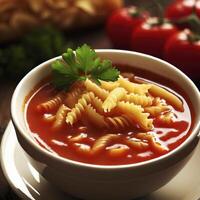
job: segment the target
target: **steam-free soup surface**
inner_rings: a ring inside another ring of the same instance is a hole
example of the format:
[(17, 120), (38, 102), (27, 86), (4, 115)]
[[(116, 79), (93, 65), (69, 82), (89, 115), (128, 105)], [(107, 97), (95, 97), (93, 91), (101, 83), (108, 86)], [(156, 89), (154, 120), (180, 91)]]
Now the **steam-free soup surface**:
[[(51, 83), (47, 82), (38, 86), (30, 95), (26, 103), (26, 115), (27, 123), (34, 138), (42, 147), (55, 154), (57, 154), (65, 158), (86, 163), (102, 165), (115, 165), (136, 163), (155, 158), (166, 154), (174, 149), (184, 142), (190, 134), (192, 117), (191, 109), (186, 101), (187, 97), (181, 91), (177, 86), (156, 75), (125, 66), (120, 66), (121, 71), (128, 72), (129, 81), (152, 83), (155, 81), (160, 87), (164, 88), (181, 100), (183, 108), (183, 110), (178, 110), (172, 106), (167, 101), (163, 100), (171, 109), (163, 112), (156, 116), (147, 117), (153, 120), (153, 129), (144, 131), (137, 123), (128, 126), (116, 128), (112, 123), (109, 127), (98, 127), (88, 119), (88, 114), (82, 111), (80, 120), (72, 125), (65, 123), (60, 128), (55, 128), (52, 124), (54, 119), (53, 118), (58, 110), (57, 106), (49, 112), (45, 112), (42, 110), (38, 111), (38, 105), (55, 97), (59, 92)], [(92, 155), (91, 150), (97, 140), (106, 135), (118, 135), (116, 137), (105, 145), (104, 149)], [(169, 116), (170, 112), (173, 116), (172, 122), (164, 122), (162, 116)], [(122, 115), (118, 110), (113, 109), (110, 117), (118, 115), (118, 116)], [(153, 140), (149, 140), (144, 134), (153, 136)], [(140, 145), (139, 147), (133, 145), (130, 141)], [(156, 97), (152, 96), (150, 97), (154, 98), (153, 102), (156, 103)], [(138, 76), (133, 77), (132, 79), (131, 72)], [(109, 117), (107, 112), (103, 116)], [(127, 76), (126, 72), (123, 76)], [(156, 106), (152, 104), (153, 105), (147, 107)]]

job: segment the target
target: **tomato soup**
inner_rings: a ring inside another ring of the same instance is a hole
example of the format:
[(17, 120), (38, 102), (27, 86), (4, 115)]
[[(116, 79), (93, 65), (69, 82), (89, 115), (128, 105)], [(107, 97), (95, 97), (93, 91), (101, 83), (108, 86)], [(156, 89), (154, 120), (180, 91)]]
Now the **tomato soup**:
[[(44, 148), (53, 153), (65, 158), (81, 162), (100, 165), (116, 165), (137, 163), (158, 157), (168, 153), (177, 147), (186, 140), (190, 133), (192, 126), (193, 113), (188, 100), (186, 96), (179, 87), (161, 77), (151, 73), (126, 66), (119, 66), (121, 73), (120, 78), (116, 81), (108, 84), (104, 82), (99, 85), (90, 81), (76, 84), (68, 91), (59, 91), (48, 81), (37, 86), (27, 99), (25, 113), (30, 132), (37, 142)], [(98, 94), (97, 90), (101, 91)]]

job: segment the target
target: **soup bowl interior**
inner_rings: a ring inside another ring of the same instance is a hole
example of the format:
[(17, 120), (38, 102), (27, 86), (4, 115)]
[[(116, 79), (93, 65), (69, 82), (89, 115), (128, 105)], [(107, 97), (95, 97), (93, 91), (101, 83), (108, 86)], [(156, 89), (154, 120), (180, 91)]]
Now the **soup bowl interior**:
[(25, 101), (30, 93), (38, 83), (51, 73), (50, 64), (55, 60), (61, 57), (55, 58), (43, 63), (35, 68), (24, 77), (18, 85), (13, 95), (11, 106), (11, 112), (12, 120), (16, 130), (19, 142), (25, 151), (29, 160), (40, 173), (48, 180), (64, 191), (78, 197), (86, 199), (129, 199), (144, 195), (157, 189), (165, 184), (176, 175), (189, 159), (198, 142), (198, 133), (200, 124), (200, 102), (199, 91), (188, 77), (179, 70), (168, 63), (159, 59), (139, 53), (117, 50), (97, 50), (98, 55), (102, 58), (110, 59), (114, 63), (127, 65), (152, 72), (173, 82), (185, 91), (189, 98), (194, 111), (193, 127), (192, 134), (179, 147), (167, 154), (151, 160), (134, 164), (111, 166), (104, 166), (87, 164), (74, 161), (54, 155), (43, 148), (35, 141), (28, 127), (25, 115), (26, 106)]

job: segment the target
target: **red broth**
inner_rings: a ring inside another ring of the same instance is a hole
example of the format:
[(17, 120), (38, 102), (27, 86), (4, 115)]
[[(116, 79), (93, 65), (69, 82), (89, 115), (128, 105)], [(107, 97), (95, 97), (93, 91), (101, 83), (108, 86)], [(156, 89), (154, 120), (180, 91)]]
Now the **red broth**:
[[(33, 136), (38, 143), (44, 148), (51, 152), (59, 155), (65, 158), (86, 163), (102, 165), (111, 165), (132, 164), (152, 159), (164, 155), (154, 151), (150, 148), (143, 152), (136, 152), (130, 148), (127, 153), (119, 157), (110, 157), (107, 150), (117, 145), (119, 146), (124, 144), (120, 140), (110, 145), (102, 152), (97, 156), (86, 156), (77, 151), (76, 145), (84, 145), (87, 147), (93, 145), (96, 139), (108, 133), (108, 130), (101, 129), (101, 130), (94, 127), (85, 121), (88, 125), (85, 125), (80, 122), (72, 126), (64, 126), (58, 130), (53, 130), (48, 122), (44, 122), (42, 114), (36, 110), (37, 105), (54, 97), (57, 92), (55, 88), (50, 83), (40, 84), (30, 95), (27, 99), (25, 112), (28, 125)], [(172, 110), (175, 114), (176, 117), (174, 121), (168, 125), (163, 125), (156, 117), (154, 120), (154, 129), (149, 132), (156, 134), (158, 140), (168, 148), (167, 153), (173, 150), (187, 139), (191, 132), (193, 113), (188, 98), (178, 86), (170, 81), (154, 74), (141, 70), (131, 68), (127, 66), (120, 66), (121, 71), (130, 71), (137, 74), (137, 80), (141, 81), (150, 82), (154, 81), (161, 86), (166, 88), (171, 92), (178, 96), (183, 101), (184, 112), (180, 112), (176, 110)], [(117, 131), (109, 130), (109, 133), (119, 134), (123, 139), (133, 137), (139, 131), (133, 128), (131, 129), (119, 130)], [(72, 145), (69, 141), (70, 138), (82, 133), (86, 137), (83, 144), (77, 143)], [(50, 114), (55, 114), (55, 110)], [(83, 115), (82, 119), (87, 119)], [(173, 88), (173, 90), (168, 88)], [(144, 78), (148, 77), (148, 79)]]

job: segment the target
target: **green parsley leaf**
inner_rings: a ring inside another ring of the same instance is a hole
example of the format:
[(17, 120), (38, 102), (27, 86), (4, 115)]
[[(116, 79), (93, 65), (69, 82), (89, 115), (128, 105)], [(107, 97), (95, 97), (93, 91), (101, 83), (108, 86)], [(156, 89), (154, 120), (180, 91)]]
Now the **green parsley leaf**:
[(79, 79), (79, 75), (72, 70), (71, 67), (66, 66), (62, 61), (56, 60), (58, 61), (53, 62), (52, 66), (53, 78), (53, 84), (59, 89), (64, 89), (69, 86), (73, 84), (73, 83)]
[(96, 58), (97, 60), (97, 55), (95, 51), (91, 49), (88, 45), (84, 44), (82, 47), (78, 47), (76, 51), (76, 54), (77, 60), (79, 64), (81, 70), (86, 74), (90, 72), (95, 66), (94, 65)]
[(77, 74), (78, 76), (78, 69), (77, 67), (78, 63), (77, 65), (75, 54), (71, 48), (68, 48), (66, 53), (62, 54), (62, 57), (65, 62), (66, 63), (68, 68), (70, 68), (71, 72)]
[(104, 60), (101, 65), (100, 65), (93, 69), (92, 73), (91, 71), (91, 76), (93, 80), (98, 81), (98, 80), (111, 81), (116, 81), (118, 78), (120, 73), (119, 72), (117, 69), (112, 67), (112, 62), (109, 60)]
[(96, 52), (87, 45), (86, 44), (78, 48), (75, 52), (72, 49), (68, 48), (66, 52), (62, 55), (62, 60), (57, 60), (52, 63), (53, 83), (57, 88), (62, 89), (68, 89), (71, 85), (77, 81), (84, 81), (88, 78), (92, 79), (95, 83), (100, 84), (100, 80), (109, 81), (115, 81), (118, 79), (119, 75), (119, 71), (115, 68), (112, 66), (112, 62), (109, 60), (105, 60), (101, 61), (101, 59), (97, 56)]

